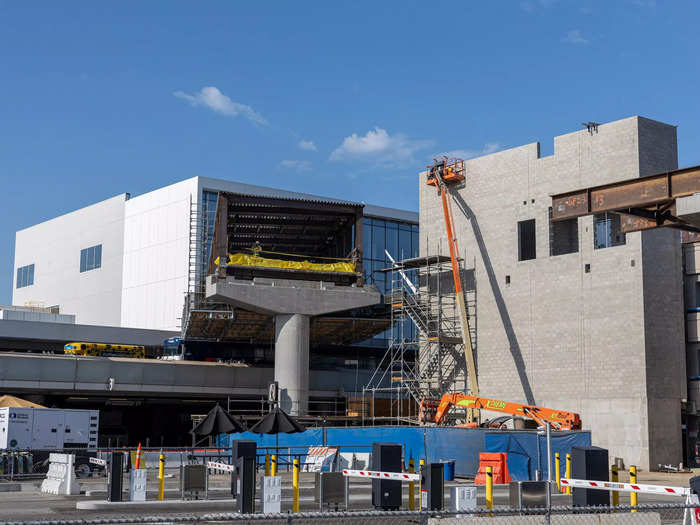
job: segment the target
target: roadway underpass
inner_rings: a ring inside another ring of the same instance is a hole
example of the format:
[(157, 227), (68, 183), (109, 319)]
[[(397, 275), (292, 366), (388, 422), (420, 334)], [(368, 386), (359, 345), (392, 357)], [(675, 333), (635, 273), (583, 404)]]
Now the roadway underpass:
[[(190, 445), (191, 414), (205, 414), (216, 402), (251, 421), (266, 412), (267, 387), (273, 378), (273, 368), (218, 363), (45, 355), (18, 353), (0, 353), (0, 394), (15, 394), (48, 407), (100, 409), (100, 445), (148, 443), (152, 446)], [(331, 420), (334, 414), (345, 414), (345, 398), (368, 381), (367, 372), (349, 365), (338, 370), (310, 370), (310, 413)]]

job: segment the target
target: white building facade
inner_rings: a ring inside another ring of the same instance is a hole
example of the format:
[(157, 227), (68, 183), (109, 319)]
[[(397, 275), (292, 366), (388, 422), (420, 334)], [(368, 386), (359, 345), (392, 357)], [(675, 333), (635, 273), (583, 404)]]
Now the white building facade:
[[(195, 177), (134, 197), (125, 193), (16, 232), (13, 283), (13, 304), (42, 306), (59, 305), (61, 313), (75, 314), (77, 324), (116, 326), (165, 330), (180, 330), (185, 299), (194, 279), (192, 258), (201, 259), (201, 232), (203, 221), (213, 221), (216, 205), (216, 193), (222, 191), (249, 195), (301, 199), (320, 199), (315, 196), (203, 177)], [(417, 224), (418, 213), (366, 205), (364, 215)]]

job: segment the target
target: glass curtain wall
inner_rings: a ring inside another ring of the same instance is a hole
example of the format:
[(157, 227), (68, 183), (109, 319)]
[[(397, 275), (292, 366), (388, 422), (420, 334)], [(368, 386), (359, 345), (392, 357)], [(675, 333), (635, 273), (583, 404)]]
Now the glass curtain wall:
[[(367, 283), (376, 285), (382, 294), (390, 293), (392, 285), (390, 276), (377, 270), (389, 267), (391, 263), (386, 256), (385, 249), (396, 260), (406, 259), (419, 256), (419, 242), (418, 225), (383, 219), (365, 217), (363, 228), (363, 266), (365, 279)], [(391, 336), (391, 328), (373, 338), (370, 343), (373, 346), (388, 346)], [(404, 328), (404, 333), (408, 336), (414, 328), (411, 321), (410, 326)]]

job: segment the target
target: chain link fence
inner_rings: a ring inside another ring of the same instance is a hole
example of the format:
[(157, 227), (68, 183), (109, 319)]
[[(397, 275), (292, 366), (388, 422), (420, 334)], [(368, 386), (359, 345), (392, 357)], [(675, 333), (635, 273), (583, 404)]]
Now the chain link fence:
[(419, 525), (610, 525), (695, 525), (693, 518), (696, 512), (700, 514), (700, 507), (676, 504), (607, 507), (554, 507), (550, 509), (514, 509), (510, 508), (478, 509), (456, 513), (445, 511), (394, 511), (390, 512), (374, 511), (328, 512), (269, 514), (210, 513), (119, 516), (111, 515), (107, 517), (72, 520), (55, 519), (46, 521), (1, 522), (6, 524), (55, 525), (87, 525), (152, 523), (231, 522), (279, 525), (283, 524), (302, 525), (318, 525), (343, 524), (354, 525), (375, 524), (398, 525), (410, 524)]

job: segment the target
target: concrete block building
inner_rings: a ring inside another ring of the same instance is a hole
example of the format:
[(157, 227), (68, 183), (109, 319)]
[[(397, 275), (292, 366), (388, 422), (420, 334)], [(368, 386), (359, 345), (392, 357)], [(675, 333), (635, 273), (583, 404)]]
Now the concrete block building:
[[(473, 264), (476, 284), (476, 353), (480, 396), (530, 403), (579, 412), (596, 445), (608, 448), (610, 455), (645, 469), (682, 460), (681, 405), (687, 395), (681, 247), (679, 232), (669, 228), (622, 234), (618, 214), (602, 214), (552, 223), (550, 195), (677, 169), (676, 127), (637, 116), (554, 137), (554, 154), (542, 157), (537, 142), (466, 161), (466, 181), (451, 190), (456, 230), (466, 267)], [(447, 252), (442, 208), (435, 187), (426, 185), (424, 173), (420, 178), (420, 256)]]

